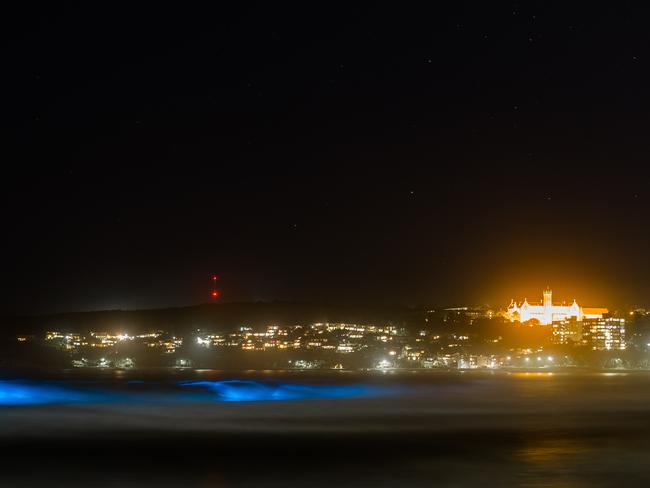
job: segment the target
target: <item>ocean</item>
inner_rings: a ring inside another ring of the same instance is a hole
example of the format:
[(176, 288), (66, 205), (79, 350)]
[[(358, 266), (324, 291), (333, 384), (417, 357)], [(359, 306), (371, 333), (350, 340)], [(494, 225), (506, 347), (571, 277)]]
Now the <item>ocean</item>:
[(41, 375), (4, 375), (0, 381), (0, 440), (3, 446), (0, 486), (107, 487), (275, 487), (574, 486), (633, 486), (650, 484), (650, 374), (639, 372), (451, 372), (403, 371), (399, 372), (165, 371), (100, 371), (94, 370)]

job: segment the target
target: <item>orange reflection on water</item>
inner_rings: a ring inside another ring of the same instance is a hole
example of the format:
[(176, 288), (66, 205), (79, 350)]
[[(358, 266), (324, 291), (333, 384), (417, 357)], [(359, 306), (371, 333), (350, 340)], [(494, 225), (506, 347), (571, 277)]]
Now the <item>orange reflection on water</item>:
[(549, 378), (553, 376), (553, 372), (513, 372), (510, 374), (512, 377), (519, 378)]
[(538, 486), (538, 481), (543, 480), (550, 486), (584, 486), (584, 481), (580, 474), (581, 469), (586, 468), (585, 463), (588, 463), (590, 449), (588, 445), (578, 439), (571, 439), (559, 437), (548, 439), (538, 439), (515, 452), (515, 456), (523, 463), (519, 476), (524, 485), (528, 485), (527, 480), (533, 485)]

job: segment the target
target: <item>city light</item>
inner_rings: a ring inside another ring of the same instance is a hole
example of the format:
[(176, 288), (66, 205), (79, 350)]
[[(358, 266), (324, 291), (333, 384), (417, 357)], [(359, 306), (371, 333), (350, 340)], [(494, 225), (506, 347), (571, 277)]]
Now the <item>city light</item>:
[(379, 369), (387, 369), (392, 367), (392, 363), (388, 360), (387, 359), (383, 359), (378, 362), (377, 367)]
[[(236, 349), (247, 352), (240, 359), (242, 366), (257, 361), (256, 354), (279, 353), (268, 365), (293, 369), (342, 369), (355, 368), (376, 370), (453, 368), (460, 370), (474, 369), (557, 368), (580, 365), (578, 350), (583, 347), (593, 351), (626, 350), (633, 342), (626, 329), (626, 319), (608, 316), (592, 319), (585, 313), (580, 321), (577, 317), (555, 321), (548, 325), (538, 324), (523, 328), (517, 322), (511, 323), (506, 311), (496, 312), (486, 307), (457, 307), (438, 311), (426, 310), (423, 317), (429, 320), (427, 329), (415, 328), (411, 331), (391, 324), (332, 322), (320, 322), (296, 324), (240, 325), (235, 329), (196, 329), (188, 338), (163, 330), (153, 330), (131, 335), (117, 325), (118, 334), (101, 329), (83, 334), (67, 331), (49, 330), (42, 335), (16, 334), (15, 341), (22, 344), (39, 342), (67, 354), (70, 367), (133, 369), (152, 359), (159, 366), (181, 367), (217, 366), (221, 357), (227, 356), (226, 351)], [(187, 357), (187, 351), (182, 352), (183, 358), (176, 357), (187, 340), (207, 350), (202, 358)], [(137, 344), (159, 355), (146, 358), (123, 347), (125, 342)], [(641, 335), (634, 347), (650, 348), (650, 342)], [(566, 353), (567, 345), (576, 348), (576, 355)], [(631, 366), (630, 362), (620, 359), (617, 364)], [(636, 320), (645, 317), (645, 312), (638, 311)], [(597, 363), (599, 357), (593, 356), (589, 365)], [(483, 328), (488, 322), (497, 329)], [(513, 345), (513, 339), (527, 342)], [(93, 351), (102, 351), (101, 357)], [(565, 347), (561, 353), (557, 346)], [(475, 322), (480, 325), (467, 327)]]

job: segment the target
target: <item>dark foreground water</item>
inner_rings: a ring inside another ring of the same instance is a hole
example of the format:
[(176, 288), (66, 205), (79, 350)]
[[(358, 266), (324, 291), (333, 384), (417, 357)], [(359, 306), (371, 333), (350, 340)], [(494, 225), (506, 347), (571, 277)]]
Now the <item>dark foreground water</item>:
[(599, 373), (499, 373), (301, 374), (270, 372), (231, 374), (208, 372), (191, 373), (102, 373), (63, 375), (47, 378), (0, 378), (0, 442), (2, 446), (0, 486), (184, 487), (471, 486), (645, 486), (650, 485), (650, 375)]

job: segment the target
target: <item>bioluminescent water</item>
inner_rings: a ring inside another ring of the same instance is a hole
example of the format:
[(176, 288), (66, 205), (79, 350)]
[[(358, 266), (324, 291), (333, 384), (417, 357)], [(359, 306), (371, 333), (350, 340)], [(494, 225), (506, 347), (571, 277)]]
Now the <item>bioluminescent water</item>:
[[(276, 383), (245, 380), (201, 381), (184, 381), (176, 384), (180, 389), (156, 391), (154, 383), (153, 389), (144, 391), (110, 388), (95, 384), (91, 386), (62, 382), (42, 382), (11, 380), (0, 381), (0, 406), (57, 404), (131, 402), (129, 403), (148, 402), (173, 403), (184, 402), (246, 402), (357, 398), (364, 397), (374, 397), (393, 394), (397, 389), (360, 384), (350, 385), (313, 385), (297, 383)], [(128, 381), (125, 385), (148, 385), (142, 381)]]
[(84, 403), (92, 401), (98, 402), (107, 399), (100, 395), (94, 393), (77, 390), (46, 383), (42, 384), (32, 382), (14, 381), (0, 381), (0, 405), (31, 405), (61, 403)]
[(228, 402), (267, 401), (313, 399), (329, 399), (363, 397), (371, 397), (385, 395), (395, 392), (395, 388), (389, 389), (366, 385), (338, 385), (334, 386), (324, 385), (312, 385), (292, 383), (282, 384), (268, 383), (246, 380), (228, 380), (226, 381), (189, 381), (181, 384), (187, 387), (192, 388), (206, 389), (214, 393), (218, 400)]
[(650, 374), (571, 373), (394, 374), (371, 377), (367, 374), (289, 375), (282, 374), (226, 377), (214, 372), (203, 376), (139, 376), (91, 372), (71, 378), (0, 381), (0, 441), (4, 446), (0, 486), (22, 487), (45, 486), (86, 487), (145, 486), (149, 488), (223, 486), (235, 487), (374, 487), (483, 486), (489, 478), (490, 486), (650, 486), (650, 472), (645, 461), (650, 455)]

